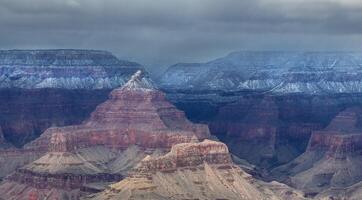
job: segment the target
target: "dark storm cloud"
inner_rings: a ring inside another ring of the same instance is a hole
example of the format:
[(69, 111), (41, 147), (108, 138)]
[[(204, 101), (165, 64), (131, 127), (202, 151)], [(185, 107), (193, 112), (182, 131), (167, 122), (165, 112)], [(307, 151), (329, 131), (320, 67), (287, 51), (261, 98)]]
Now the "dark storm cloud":
[(182, 61), (202, 61), (225, 54), (231, 51), (243, 49), (292, 50), (360, 50), (359, 45), (362, 41), (362, 4), (355, 0), (222, 0), (51, 0), (0, 0), (0, 48), (4, 49), (15, 48), (82, 48), (105, 49), (114, 52), (118, 57), (135, 60), (149, 66), (166, 65)]

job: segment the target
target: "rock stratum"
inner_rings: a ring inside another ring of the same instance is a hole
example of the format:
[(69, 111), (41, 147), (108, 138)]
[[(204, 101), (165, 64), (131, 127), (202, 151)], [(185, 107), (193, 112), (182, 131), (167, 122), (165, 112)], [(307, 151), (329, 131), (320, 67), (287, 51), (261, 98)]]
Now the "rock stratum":
[(207, 200), (226, 199), (234, 200), (247, 199), (303, 199), (302, 194), (291, 189), (284, 185), (276, 183), (265, 183), (259, 182), (254, 179), (232, 163), (228, 150), (225, 144), (208, 140), (198, 143), (190, 143), (178, 144), (172, 147), (170, 153), (160, 157), (146, 157), (132, 172), (130, 176), (118, 183), (112, 185), (104, 191), (98, 194), (88, 196), (86, 199), (100, 200), (107, 199), (122, 199), (126, 200), (131, 199), (135, 200), (148, 199), (152, 200), (187, 199), (203, 199)]
[(77, 199), (85, 193), (97, 191), (111, 182), (118, 181), (127, 175), (128, 171), (146, 156), (154, 154), (162, 154), (168, 151), (174, 144), (196, 141), (210, 137), (209, 131), (206, 125), (194, 124), (187, 120), (183, 112), (176, 109), (173, 105), (166, 101), (164, 94), (157, 90), (156, 86), (139, 70), (131, 78), (124, 86), (111, 92), (109, 99), (97, 107), (88, 120), (79, 125), (64, 127), (50, 128), (34, 141), (24, 146), (22, 151), (29, 152), (44, 152), (40, 158), (18, 169), (6, 178), (0, 186), (0, 192), (4, 198), (26, 199), (35, 196), (40, 199), (48, 198), (55, 199)]
[(112, 89), (120, 87), (128, 81), (132, 74), (143, 67), (139, 64), (132, 62), (120, 60), (110, 53), (105, 51), (91, 50), (80, 50), (64, 49), (62, 50), (4, 50), (0, 51), (0, 125), (2, 128), (6, 139), (13, 144), (19, 147), (36, 138), (49, 127), (54, 126), (63, 126), (81, 123), (94, 109), (97, 105), (106, 100), (106, 96)]

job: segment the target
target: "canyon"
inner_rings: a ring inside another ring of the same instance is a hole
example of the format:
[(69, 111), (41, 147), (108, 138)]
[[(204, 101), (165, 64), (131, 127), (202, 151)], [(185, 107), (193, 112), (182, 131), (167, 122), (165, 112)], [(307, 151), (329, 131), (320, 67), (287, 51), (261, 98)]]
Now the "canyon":
[(39, 199), (49, 198), (54, 199), (78, 199), (89, 192), (94, 192), (112, 182), (118, 181), (125, 177), (130, 169), (148, 155), (166, 153), (174, 144), (196, 141), (211, 137), (207, 125), (194, 124), (187, 120), (183, 112), (178, 110), (165, 99), (165, 95), (156, 88), (140, 69), (130, 79), (124, 86), (113, 90), (110, 94), (108, 100), (98, 106), (82, 124), (63, 127), (53, 127), (46, 130), (40, 137), (24, 146), (20, 151), (43, 153), (41, 157), (21, 167), (14, 168), (15, 172), (6, 177), (0, 186), (1, 198), (8, 198), (25, 199), (31, 196), (35, 196)]
[(320, 193), (331, 188), (346, 188), (355, 184), (361, 181), (361, 155), (360, 157), (362, 133), (361, 124), (361, 108), (352, 107), (340, 112), (325, 129), (318, 131), (313, 131), (306, 151), (301, 155), (287, 164), (276, 168), (272, 171), (274, 175), (289, 182), (293, 186), (307, 192), (312, 195)]
[(0, 51), (0, 170), (0, 199), (105, 199), (257, 199), (318, 199), (360, 199), (362, 193), (360, 168), (361, 162), (360, 154), (362, 129), (360, 119), (362, 115), (361, 72), (362, 54), (349, 52), (236, 52), (206, 63), (182, 63), (171, 66), (159, 80), (152, 81), (141, 65), (118, 59), (110, 53), (104, 51), (84, 50), (15, 50), (11, 51)]

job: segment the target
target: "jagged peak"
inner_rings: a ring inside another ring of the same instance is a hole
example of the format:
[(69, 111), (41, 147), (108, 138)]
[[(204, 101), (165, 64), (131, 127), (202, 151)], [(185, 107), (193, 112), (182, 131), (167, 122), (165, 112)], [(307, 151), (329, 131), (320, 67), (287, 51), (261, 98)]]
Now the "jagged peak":
[(142, 70), (138, 70), (122, 88), (122, 90), (142, 90), (146, 91), (153, 90), (157, 90), (157, 88), (153, 82)]

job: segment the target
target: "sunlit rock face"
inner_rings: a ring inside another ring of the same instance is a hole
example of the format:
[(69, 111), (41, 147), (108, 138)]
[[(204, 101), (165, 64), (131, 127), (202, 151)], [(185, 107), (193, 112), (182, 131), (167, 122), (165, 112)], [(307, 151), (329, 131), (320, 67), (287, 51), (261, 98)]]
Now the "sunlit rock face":
[(362, 137), (361, 118), (362, 110), (358, 107), (353, 107), (345, 110), (338, 114), (325, 129), (313, 132), (306, 150), (303, 154), (291, 162), (273, 170), (273, 173), (296, 187), (306, 191), (312, 195), (321, 192), (330, 188), (345, 188), (362, 181), (362, 175), (361, 170), (362, 164), (361, 162), (362, 158), (360, 153), (362, 149)]
[(172, 199), (176, 200), (181, 199), (246, 199), (303, 199), (302, 193), (293, 190), (284, 185), (275, 182), (267, 184), (256, 180), (233, 164), (226, 145), (222, 143), (208, 140), (202, 142), (186, 143), (174, 145), (169, 153), (163, 156), (155, 157), (148, 156), (134, 169), (129, 177), (118, 183), (112, 185), (102, 193), (87, 196), (85, 199), (108, 199), (112, 200), (119, 199), (148, 200), (155, 199), (160, 200)]
[(0, 124), (7, 139), (9, 141), (17, 146), (21, 146), (37, 137), (46, 129), (52, 126), (61, 126), (74, 124), (78, 124), (84, 120), (94, 109), (97, 105), (106, 100), (107, 94), (113, 89), (121, 86), (127, 82), (132, 74), (142, 68), (139, 64), (131, 62), (119, 60), (109, 52), (92, 50), (13, 50), (9, 51), (0, 51)]
[(178, 110), (165, 99), (165, 95), (159, 91), (149, 78), (140, 70), (135, 73), (125, 85), (112, 91), (108, 100), (98, 106), (88, 119), (79, 125), (62, 127), (49, 128), (37, 139), (24, 146), (23, 152), (45, 152), (40, 158), (18, 169), (6, 178), (0, 186), (0, 191), (5, 197), (22, 199), (34, 194), (40, 198), (44, 198), (49, 195), (53, 198), (65, 199), (70, 198), (77, 199), (84, 194), (98, 191), (112, 182), (121, 180), (136, 165), (147, 155), (162, 154), (170, 150), (172, 146), (179, 143), (194, 142), (210, 137), (207, 125), (194, 124), (187, 120), (183, 112)]

